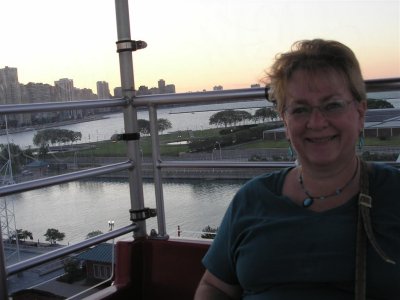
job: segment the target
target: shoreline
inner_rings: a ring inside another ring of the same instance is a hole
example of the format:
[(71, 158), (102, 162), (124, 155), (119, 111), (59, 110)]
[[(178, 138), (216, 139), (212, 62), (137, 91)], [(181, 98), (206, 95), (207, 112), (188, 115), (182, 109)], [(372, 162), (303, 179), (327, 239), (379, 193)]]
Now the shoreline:
[[(58, 127), (88, 122), (99, 120), (106, 119), (108, 118), (107, 114), (102, 114), (98, 115), (95, 115), (81, 119), (69, 120), (52, 123), (43, 124), (39, 125), (25, 126), (27, 127), (9, 128), (8, 130), (8, 134), (12, 134), (31, 131), (38, 131), (44, 129)], [(0, 132), (0, 136), (8, 135), (7, 134), (6, 129), (1, 129)]]

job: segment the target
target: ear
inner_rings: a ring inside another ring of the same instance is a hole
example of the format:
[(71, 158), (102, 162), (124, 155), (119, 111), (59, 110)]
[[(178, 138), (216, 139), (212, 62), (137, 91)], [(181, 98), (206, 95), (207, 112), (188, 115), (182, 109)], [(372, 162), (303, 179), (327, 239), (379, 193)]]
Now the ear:
[(357, 110), (359, 114), (359, 123), (361, 127), (359, 128), (363, 128), (364, 127), (365, 117), (367, 110), (367, 101), (365, 100), (363, 100), (359, 102), (358, 101)]

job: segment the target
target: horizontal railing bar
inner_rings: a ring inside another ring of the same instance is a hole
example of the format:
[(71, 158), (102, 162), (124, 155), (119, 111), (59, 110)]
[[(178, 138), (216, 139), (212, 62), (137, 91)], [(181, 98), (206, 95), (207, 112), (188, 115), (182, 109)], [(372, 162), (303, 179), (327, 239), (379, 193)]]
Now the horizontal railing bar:
[(227, 160), (221, 161), (211, 160), (213, 161), (162, 161), (158, 162), (157, 167), (162, 168), (283, 168), (295, 166), (295, 162), (266, 162), (232, 161)]
[(134, 167), (133, 161), (125, 161), (127, 162), (122, 162), (99, 167), (69, 173), (30, 181), (14, 184), (9, 185), (0, 187), (0, 197), (23, 192), (36, 189), (69, 182), (77, 180), (101, 175), (113, 172), (116, 172), (128, 169)]
[[(147, 95), (134, 97), (132, 101), (123, 98), (111, 99), (89, 100), (81, 100), (66, 102), (33, 103), (27, 104), (12, 104), (0, 105), (0, 114), (21, 113), (25, 113), (74, 109), (109, 107), (123, 107), (130, 103), (136, 107), (153, 105), (192, 104), (190, 105), (218, 102), (222, 103), (231, 102), (245, 101), (257, 99), (266, 99), (265, 88), (249, 88), (245, 89), (237, 89), (217, 91), (186, 93), (159, 94), (153, 95)], [(400, 78), (389, 78), (385, 79), (374, 79), (365, 81), (367, 92), (372, 92), (393, 91), (400, 90)]]
[[(226, 102), (234, 102), (252, 100), (259, 98), (260, 99), (266, 99), (266, 88), (249, 88), (245, 89), (236, 89), (220, 91), (199, 92), (191, 93), (169, 94), (148, 95), (135, 97), (134, 102), (134, 106), (159, 105), (184, 104), (201, 104), (219, 102), (219, 103)], [(373, 79), (364, 81), (368, 92), (375, 92), (400, 90), (400, 78), (389, 78), (385, 79)]]
[[(268, 161), (256, 161), (258, 162), (244, 161), (240, 162), (236, 161), (225, 160), (221, 161), (211, 160), (213, 161), (160, 161), (156, 164), (158, 168), (278, 168), (276, 169), (291, 167), (295, 166), (295, 162), (287, 161), (274, 162)], [(383, 163), (387, 165), (390, 165), (396, 168), (400, 168), (400, 162), (391, 162), (393, 161), (385, 162), (372, 162), (375, 163)]]
[(103, 242), (123, 235), (135, 231), (139, 226), (135, 223), (131, 223), (133, 224), (124, 227), (113, 230), (107, 233), (102, 234), (85, 240), (76, 244), (66, 246), (58, 249), (26, 260), (6, 267), (7, 277), (12, 275), (34, 267), (55, 259), (68, 255)]
[(133, 106), (161, 105), (184, 104), (202, 104), (220, 102), (218, 103), (228, 102), (232, 102), (252, 100), (257, 98), (266, 100), (265, 95), (265, 88), (250, 88), (246, 89), (238, 89), (219, 91), (198, 92), (190, 93), (183, 93), (161, 94), (139, 96), (134, 98)]
[(17, 104), (12, 104), (0, 105), (0, 114), (21, 113), (28, 113), (37, 112), (52, 111), (67, 110), (80, 109), (91, 108), (114, 107), (122, 107), (128, 104), (128, 100), (121, 98), (116, 99), (111, 99), (89, 100), (82, 100), (63, 102), (49, 102), (39, 103)]
[(400, 78), (387, 78), (385, 79), (379, 79), (365, 80), (365, 83), (367, 92), (377, 92), (396, 91), (400, 91)]

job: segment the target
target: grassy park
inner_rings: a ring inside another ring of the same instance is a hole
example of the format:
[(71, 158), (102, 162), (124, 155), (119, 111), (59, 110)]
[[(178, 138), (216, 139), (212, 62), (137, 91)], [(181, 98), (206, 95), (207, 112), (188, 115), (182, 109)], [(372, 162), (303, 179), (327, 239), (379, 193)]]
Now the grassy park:
[[(212, 143), (217, 140), (221, 140), (225, 137), (221, 133), (221, 128), (213, 129), (194, 131), (190, 133), (180, 131), (166, 134), (159, 135), (160, 149), (160, 154), (163, 156), (179, 156), (179, 153), (193, 151), (188, 144), (179, 144), (179, 142), (186, 142), (200, 139), (204, 140), (208, 140)], [(92, 144), (96, 147), (89, 149), (80, 151), (80, 156), (91, 155), (103, 157), (116, 156), (126, 156), (126, 142), (121, 142), (103, 141)], [(263, 140), (261, 136), (257, 139), (243, 142), (237, 141), (234, 145), (224, 146), (221, 142), (221, 149), (234, 149), (238, 150), (243, 149), (283, 148), (288, 148), (288, 142), (284, 139), (275, 141), (273, 140)], [(368, 138), (365, 139), (365, 146), (378, 146), (383, 147), (396, 146), (400, 146), (400, 137), (391, 137), (390, 139)], [(147, 157), (151, 156), (151, 136), (142, 136), (140, 140), (140, 150), (143, 156)]]

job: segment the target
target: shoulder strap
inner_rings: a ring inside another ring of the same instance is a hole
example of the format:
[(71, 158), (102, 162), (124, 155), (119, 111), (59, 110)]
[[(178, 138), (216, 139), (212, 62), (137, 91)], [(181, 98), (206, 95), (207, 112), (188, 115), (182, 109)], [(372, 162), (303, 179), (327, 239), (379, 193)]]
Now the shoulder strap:
[(386, 255), (377, 242), (371, 224), (370, 210), (372, 207), (372, 198), (369, 194), (369, 187), (368, 166), (366, 162), (360, 159), (360, 192), (358, 202), (358, 217), (357, 226), (356, 249), (356, 262), (355, 266), (356, 270), (355, 277), (355, 300), (362, 300), (366, 299), (366, 254), (367, 238), (374, 249), (383, 260), (394, 265), (396, 263)]

